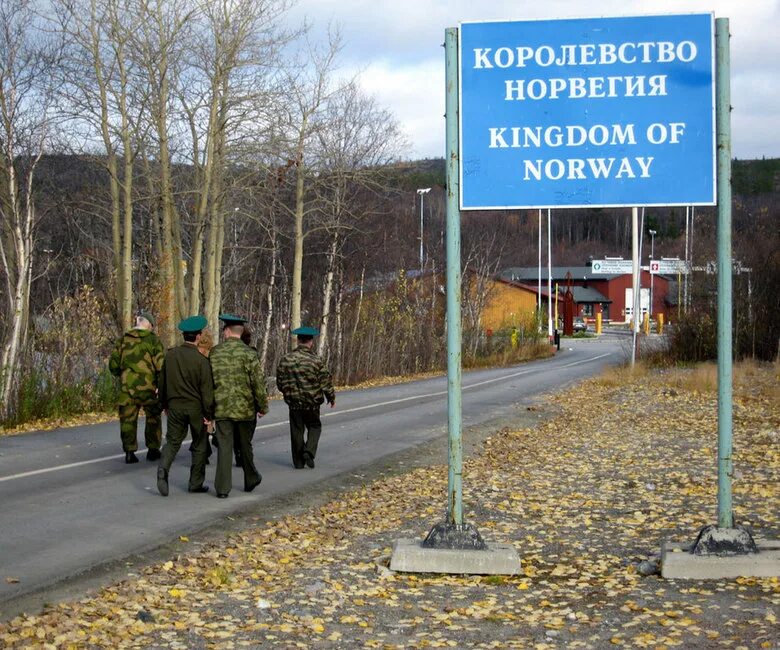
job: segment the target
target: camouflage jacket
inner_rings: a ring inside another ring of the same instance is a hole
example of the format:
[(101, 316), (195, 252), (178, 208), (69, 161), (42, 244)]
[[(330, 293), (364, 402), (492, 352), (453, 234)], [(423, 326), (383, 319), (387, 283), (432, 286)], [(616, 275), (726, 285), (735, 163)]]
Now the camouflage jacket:
[(116, 343), (109, 360), (109, 369), (112, 374), (120, 378), (121, 385), (119, 403), (144, 402), (156, 400), (159, 380), (164, 358), (164, 348), (159, 338), (152, 331), (143, 329), (131, 329)]
[(214, 400), (213, 383), (211, 369), (208, 359), (202, 354), (194, 343), (186, 342), (179, 346), (168, 350), (165, 355), (165, 360), (162, 371), (159, 391), (160, 403), (164, 409), (200, 409), (204, 417), (212, 420), (214, 411)]
[(231, 338), (212, 348), (209, 358), (213, 377), (215, 402), (215, 419), (254, 420), (257, 413), (266, 413), (268, 408), (265, 378), (256, 352), (238, 339)]
[(324, 363), (312, 350), (305, 346), (299, 346), (283, 357), (278, 365), (276, 375), (276, 385), (283, 395), (285, 401), (291, 408), (300, 409), (309, 409), (318, 407), (326, 399), (330, 404), (336, 399), (331, 376)]

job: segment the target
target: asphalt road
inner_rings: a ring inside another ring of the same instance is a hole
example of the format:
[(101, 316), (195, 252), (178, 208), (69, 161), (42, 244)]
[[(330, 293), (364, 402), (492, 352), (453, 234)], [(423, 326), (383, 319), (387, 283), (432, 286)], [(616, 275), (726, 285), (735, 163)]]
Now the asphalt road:
[[(258, 421), (254, 442), (256, 463), (264, 481), (252, 494), (243, 493), (241, 469), (233, 468), (234, 487), (228, 499), (216, 500), (213, 488), (204, 496), (186, 493), (190, 456), (185, 442), (170, 472), (170, 497), (162, 498), (156, 490), (156, 463), (146, 463), (144, 448), (139, 465), (125, 465), (116, 422), (0, 438), (0, 613), (13, 608), (13, 603), (24, 596), (67, 581), (93, 568), (156, 548), (190, 532), (200, 530), (233, 513), (245, 511), (271, 499), (370, 465), (383, 458), (446, 435), (446, 378), (440, 377), (402, 384), (338, 393), (336, 409), (323, 408), (323, 431), (315, 469), (294, 470), (290, 460), (287, 409), (281, 401), (272, 401), (270, 413)], [(619, 340), (604, 336), (599, 340), (564, 340), (562, 351), (551, 359), (508, 368), (475, 371), (463, 373), (463, 429), (492, 423), (511, 424), (512, 417), (541, 394), (565, 389), (566, 385), (599, 372), (606, 365), (618, 362), (623, 354)], [(212, 485), (216, 457), (207, 468), (206, 485)], [(143, 445), (143, 434), (139, 425), (139, 442)]]

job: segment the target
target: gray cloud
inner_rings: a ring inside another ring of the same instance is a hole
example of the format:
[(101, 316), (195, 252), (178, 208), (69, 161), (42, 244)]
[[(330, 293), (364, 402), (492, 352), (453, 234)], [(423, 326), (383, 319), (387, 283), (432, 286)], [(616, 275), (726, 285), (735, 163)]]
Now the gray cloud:
[(346, 68), (364, 69), (363, 82), (365, 88), (396, 114), (414, 147), (409, 156), (443, 156), (444, 138), (443, 35), (446, 27), (470, 20), (530, 20), (584, 16), (639, 15), (714, 11), (717, 17), (729, 17), (731, 34), (733, 154), (741, 158), (780, 156), (779, 105), (780, 39), (775, 35), (780, 19), (780, 4), (775, 0), (675, 0), (594, 0), (586, 4), (578, 0), (549, 0), (545, 3), (502, 0), (480, 3), (473, 0), (397, 0), (379, 5), (363, 0), (311, 0), (302, 2), (294, 11), (295, 20), (305, 16), (312, 22), (316, 33), (331, 20), (342, 26), (346, 44), (343, 54)]

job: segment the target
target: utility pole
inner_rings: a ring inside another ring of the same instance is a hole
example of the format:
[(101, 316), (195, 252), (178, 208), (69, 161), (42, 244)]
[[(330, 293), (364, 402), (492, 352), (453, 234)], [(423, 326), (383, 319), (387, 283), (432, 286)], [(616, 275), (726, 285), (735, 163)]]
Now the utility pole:
[(552, 287), (551, 254), (551, 209), (548, 207), (547, 214), (547, 240), (548, 246), (547, 255), (548, 277), (547, 288), (548, 292), (548, 339), (551, 344), (553, 341), (552, 304)]
[(541, 290), (542, 282), (541, 278), (542, 268), (542, 209), (540, 208), (538, 212), (538, 255), (537, 300), (537, 311), (539, 322), (541, 322), (542, 304)]
[(423, 208), (424, 204), (424, 195), (430, 192), (432, 188), (428, 187), (429, 188), (423, 188), (417, 189), (417, 194), (420, 195), (420, 238), (419, 257), (420, 273), (422, 274), (424, 267), (424, 257), (423, 238), (424, 216)]
[(633, 289), (632, 312), (633, 325), (632, 330), (632, 344), (631, 367), (635, 365), (637, 353), (637, 343), (639, 327), (640, 295), (640, 285), (639, 276), (640, 272), (639, 253), (638, 212), (638, 208), (634, 207), (632, 210), (632, 270), (633, 280), (632, 285)]
[[(654, 275), (651, 271), (650, 278), (650, 306), (649, 310), (651, 318), (654, 312), (653, 306), (654, 306), (653, 300), (654, 298)], [(651, 237), (651, 248), (650, 261), (652, 262), (654, 259), (654, 238), (657, 233), (657, 231), (651, 229), (648, 231)]]

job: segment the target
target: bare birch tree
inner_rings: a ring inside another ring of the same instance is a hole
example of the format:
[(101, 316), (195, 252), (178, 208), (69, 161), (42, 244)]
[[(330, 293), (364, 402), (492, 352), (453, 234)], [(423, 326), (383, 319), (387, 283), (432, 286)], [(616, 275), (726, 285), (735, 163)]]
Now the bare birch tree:
[(38, 217), (34, 192), (35, 172), (49, 139), (52, 121), (50, 110), (52, 103), (52, 70), (55, 54), (52, 43), (39, 27), (35, 5), (28, 0), (6, 0), (0, 7), (0, 218), (0, 260), (4, 277), (5, 300), (2, 356), (0, 360), (0, 417), (7, 418), (11, 405), (11, 398), (16, 388), (21, 354), (25, 344), (30, 316), (30, 296), (36, 228)]
[(146, 89), (140, 81), (130, 54), (131, 37), (140, 19), (131, 0), (61, 0), (57, 6), (58, 26), (67, 40), (66, 56), (61, 69), (63, 83), (60, 88), (61, 103), (75, 129), (85, 123), (88, 131), (81, 135), (88, 145), (97, 130), (106, 154), (100, 158), (108, 173), (111, 204), (112, 251), (118, 315), (121, 327), (125, 330), (131, 326), (133, 305), (132, 261), (133, 251), (133, 197), (134, 163), (138, 154), (140, 117), (146, 106)]
[(339, 275), (340, 251), (345, 240), (359, 225), (360, 220), (369, 214), (370, 197), (377, 195), (382, 188), (379, 169), (397, 158), (404, 143), (398, 124), (391, 114), (378, 106), (375, 100), (361, 91), (358, 82), (354, 80), (329, 98), (317, 132), (317, 151), (323, 178), (317, 187), (318, 203), (320, 207), (321, 227), (325, 229), (330, 240), (327, 256), (327, 268), (324, 281), (318, 354), (325, 355), (331, 316), (331, 304), (334, 293), (334, 278)]
[[(232, 184), (224, 177), (234, 148), (248, 132), (245, 123), (257, 117), (257, 109), (267, 101), (267, 79), (276, 68), (280, 51), (291, 36), (281, 28), (281, 18), (289, 6), (288, 0), (194, 0), (191, 5), (149, 5), (156, 29), (143, 40), (156, 46), (158, 61), (147, 69), (156, 91), (153, 109), (159, 153), (161, 205), (164, 236), (169, 227), (174, 263), (166, 268), (173, 273), (174, 296), (180, 315), (204, 311), (212, 327), (216, 327), (221, 300), (222, 259), (225, 235), (225, 220), (232, 210), (226, 203), (226, 193)], [(194, 174), (185, 193), (192, 198), (192, 219), (186, 223), (182, 206), (187, 200), (180, 200), (176, 209), (171, 181), (172, 152), (165, 133), (177, 129), (180, 152), (193, 166)], [(186, 286), (182, 258), (188, 239), (190, 244)], [(166, 51), (160, 46), (162, 33), (168, 34), (171, 45)], [(171, 105), (181, 110), (184, 119), (177, 123)]]
[(466, 290), (462, 294), (462, 310), (464, 314), (464, 336), (466, 343), (465, 348), (472, 356), (476, 356), (481, 336), (481, 320), (483, 312), (491, 297), (493, 283), (499, 269), (503, 247), (503, 243), (499, 242), (495, 231), (491, 233), (484, 230), (483, 235), (469, 241), (463, 264), (467, 274)]
[(180, 216), (175, 203), (170, 138), (170, 114), (172, 99), (172, 86), (177, 65), (186, 50), (184, 35), (193, 14), (193, 9), (187, 0), (139, 0), (141, 18), (134, 33), (133, 48), (136, 61), (143, 66), (150, 89), (149, 122), (155, 136), (155, 157), (157, 162), (163, 258), (159, 260), (163, 311), (161, 333), (164, 341), (171, 346), (175, 341), (174, 324), (186, 311), (183, 277)]
[(293, 330), (301, 325), (302, 284), (305, 230), (306, 200), (306, 188), (311, 151), (319, 124), (319, 115), (325, 109), (328, 99), (342, 89), (333, 80), (338, 55), (343, 44), (339, 30), (329, 30), (329, 40), (325, 47), (317, 47), (307, 40), (306, 63), (288, 75), (287, 84), (289, 96), (289, 108), (282, 113), (289, 139), (290, 158), (295, 164), (294, 223), (294, 249), (290, 325)]

